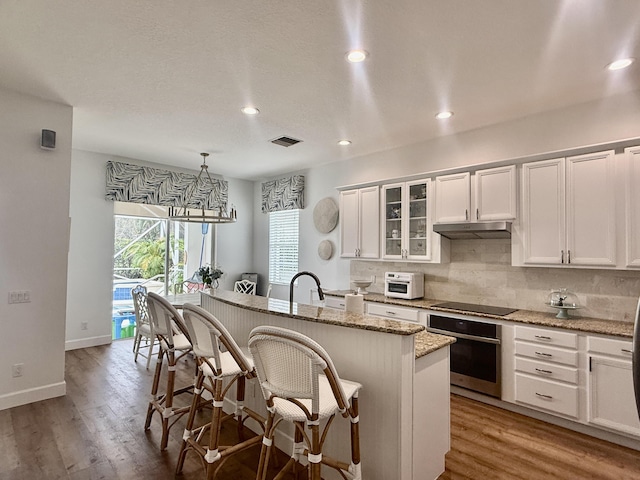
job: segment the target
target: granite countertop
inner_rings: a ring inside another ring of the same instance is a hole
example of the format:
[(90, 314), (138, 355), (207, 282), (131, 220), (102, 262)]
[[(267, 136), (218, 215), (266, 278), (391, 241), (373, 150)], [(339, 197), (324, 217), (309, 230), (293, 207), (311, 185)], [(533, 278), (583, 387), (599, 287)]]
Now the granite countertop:
[(277, 315), (309, 321), (346, 327), (363, 329), (398, 335), (414, 335), (424, 330), (424, 326), (417, 323), (412, 323), (389, 319), (383, 319), (379, 317), (341, 311), (336, 309), (314, 306), (254, 295), (250, 295), (221, 290), (206, 291), (201, 293), (223, 302), (257, 312)]
[(431, 333), (424, 330), (415, 334), (415, 341), (414, 345), (415, 349), (415, 355), (416, 359), (427, 355), (439, 349), (455, 343), (456, 339), (452, 337)]
[[(553, 327), (583, 332), (633, 338), (633, 323), (629, 322), (582, 317), (572, 312), (570, 319), (559, 319), (555, 317), (556, 312), (541, 312), (525, 310), (518, 310), (505, 316), (479, 313), (473, 313), (447, 308), (436, 307), (433, 305), (444, 302), (444, 300), (426, 299), (419, 299), (409, 300), (389, 298), (377, 293), (367, 293), (364, 301), (389, 304), (429, 310), (460, 314), (469, 316), (495, 319), (540, 326)], [(324, 291), (325, 295), (340, 297), (353, 292), (352, 290), (336, 290), (332, 291)]]

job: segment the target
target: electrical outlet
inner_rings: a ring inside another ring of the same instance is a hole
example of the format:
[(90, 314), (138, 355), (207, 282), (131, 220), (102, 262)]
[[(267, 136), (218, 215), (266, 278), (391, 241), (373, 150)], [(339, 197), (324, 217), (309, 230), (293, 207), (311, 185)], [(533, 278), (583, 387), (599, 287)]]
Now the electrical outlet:
[(14, 364), (12, 367), (12, 375), (14, 378), (17, 377), (21, 377), (23, 374), (23, 370), (24, 364), (22, 363), (17, 363), (19, 364)]
[(81, 322), (81, 330), (88, 330), (88, 322)]
[(30, 303), (30, 298), (31, 292), (28, 290), (19, 290), (15, 291), (9, 291), (8, 304), (25, 303)]

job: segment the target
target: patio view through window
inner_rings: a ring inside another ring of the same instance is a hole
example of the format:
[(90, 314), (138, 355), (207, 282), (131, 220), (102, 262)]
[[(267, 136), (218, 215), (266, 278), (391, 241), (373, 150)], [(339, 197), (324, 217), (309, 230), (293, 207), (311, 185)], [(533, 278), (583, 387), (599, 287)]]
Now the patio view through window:
[[(117, 202), (115, 221), (114, 246), (114, 261), (112, 331), (112, 339), (133, 337), (135, 332), (135, 317), (131, 289), (138, 285), (143, 285), (149, 291), (161, 294), (172, 293), (182, 293), (193, 290), (197, 290), (200, 286), (194, 274), (200, 266), (208, 265), (210, 256), (210, 238), (208, 225), (190, 224), (179, 222), (170, 222), (166, 217), (166, 208), (146, 205), (122, 204)], [(170, 237), (167, 243), (167, 231)]]

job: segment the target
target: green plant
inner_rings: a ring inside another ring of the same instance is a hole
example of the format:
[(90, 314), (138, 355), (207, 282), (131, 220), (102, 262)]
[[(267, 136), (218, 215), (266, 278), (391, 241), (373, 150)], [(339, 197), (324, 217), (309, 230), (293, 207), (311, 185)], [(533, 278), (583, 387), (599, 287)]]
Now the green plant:
[(223, 275), (223, 271), (217, 267), (213, 268), (209, 266), (200, 267), (197, 272), (200, 277), (203, 283), (209, 287), (215, 282)]

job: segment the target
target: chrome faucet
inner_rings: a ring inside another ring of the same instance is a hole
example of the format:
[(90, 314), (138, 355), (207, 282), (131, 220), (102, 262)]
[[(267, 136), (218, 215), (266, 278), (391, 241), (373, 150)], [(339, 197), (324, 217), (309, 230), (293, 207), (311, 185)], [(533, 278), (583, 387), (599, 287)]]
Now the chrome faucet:
[(309, 276), (314, 279), (314, 280), (317, 285), (318, 295), (320, 300), (323, 301), (324, 299), (324, 294), (320, 285), (320, 281), (318, 277), (314, 274), (305, 270), (294, 275), (290, 282), (290, 303), (293, 303), (293, 289), (295, 280), (299, 277), (304, 275)]

